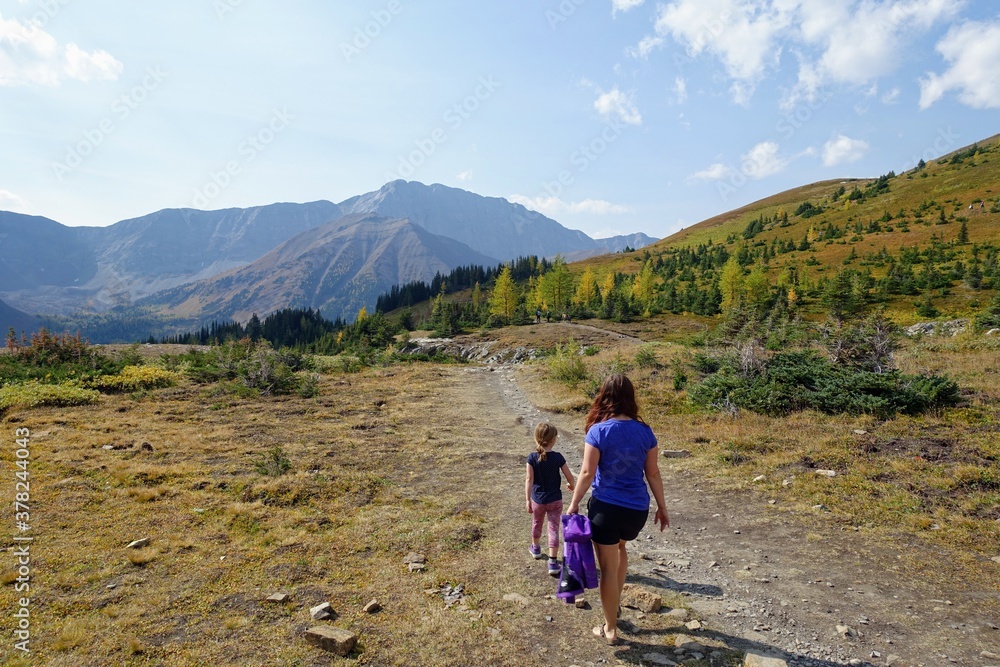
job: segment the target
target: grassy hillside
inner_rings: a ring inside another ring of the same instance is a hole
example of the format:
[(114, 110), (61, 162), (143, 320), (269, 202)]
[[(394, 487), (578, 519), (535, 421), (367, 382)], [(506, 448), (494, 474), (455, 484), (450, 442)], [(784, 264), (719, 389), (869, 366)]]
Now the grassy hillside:
[[(929, 292), (941, 316), (966, 316), (982, 308), (991, 296), (989, 280), (972, 287), (964, 270), (995, 256), (1000, 239), (1000, 134), (899, 175), (891, 173), (876, 179), (833, 180), (802, 186), (708, 219), (636, 253), (595, 258), (572, 265), (577, 273), (589, 267), (597, 274), (613, 271), (636, 273), (647, 259), (667, 258), (681, 251), (721, 245), (730, 253), (746, 246), (752, 264), (763, 263), (772, 285), (783, 272), (790, 272), (807, 289), (849, 267), (877, 279), (885, 278), (892, 265), (908, 252), (914, 266), (931, 266), (945, 275)], [(929, 290), (917, 287), (902, 294), (887, 294), (887, 307), (895, 319), (904, 323), (920, 319), (912, 303)], [(718, 275), (698, 275), (699, 287), (703, 287)], [(800, 249), (806, 239), (809, 249)]]

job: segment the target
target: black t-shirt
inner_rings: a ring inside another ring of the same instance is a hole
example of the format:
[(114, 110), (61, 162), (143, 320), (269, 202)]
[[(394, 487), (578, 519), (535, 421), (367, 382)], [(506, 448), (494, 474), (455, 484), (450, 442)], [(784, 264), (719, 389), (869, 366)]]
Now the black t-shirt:
[(562, 499), (560, 473), (562, 466), (566, 464), (565, 458), (559, 452), (551, 451), (546, 453), (545, 461), (540, 461), (538, 452), (531, 453), (527, 458), (527, 463), (532, 466), (534, 473), (534, 481), (532, 489), (532, 500), (539, 504), (545, 504), (557, 501)]

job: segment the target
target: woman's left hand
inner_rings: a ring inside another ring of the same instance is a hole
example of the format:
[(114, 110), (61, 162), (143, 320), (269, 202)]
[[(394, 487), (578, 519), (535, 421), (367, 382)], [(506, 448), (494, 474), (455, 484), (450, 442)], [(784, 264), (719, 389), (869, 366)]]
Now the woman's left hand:
[(656, 524), (660, 527), (661, 532), (670, 525), (669, 518), (667, 511), (662, 507), (658, 507), (655, 514), (654, 520)]

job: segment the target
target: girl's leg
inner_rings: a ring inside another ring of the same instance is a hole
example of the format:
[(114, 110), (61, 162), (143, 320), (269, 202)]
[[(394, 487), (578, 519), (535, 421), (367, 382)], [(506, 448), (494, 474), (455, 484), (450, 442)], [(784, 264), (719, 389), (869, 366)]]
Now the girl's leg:
[(563, 504), (560, 500), (546, 505), (546, 512), (548, 523), (548, 554), (550, 558), (556, 558), (558, 554), (560, 527)]
[(538, 546), (542, 532), (542, 526), (545, 516), (545, 506), (532, 502), (532, 528), (531, 532), (532, 542), (533, 546)]
[(604, 545), (595, 543), (597, 558), (600, 570), (599, 588), (605, 624), (604, 630), (606, 638), (610, 642), (617, 639), (617, 616), (624, 579), (623, 570), (620, 565), (621, 544), (615, 545)]

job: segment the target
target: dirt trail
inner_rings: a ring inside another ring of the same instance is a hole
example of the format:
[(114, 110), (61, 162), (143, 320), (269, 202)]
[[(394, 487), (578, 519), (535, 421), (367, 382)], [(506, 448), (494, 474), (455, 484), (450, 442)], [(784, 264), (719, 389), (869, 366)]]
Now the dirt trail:
[[(932, 587), (910, 577), (899, 554), (867, 536), (829, 525), (821, 536), (816, 534), (815, 520), (807, 522), (755, 495), (718, 491), (690, 474), (676, 472), (666, 459), (661, 460), (672, 527), (662, 534), (648, 527), (631, 548), (630, 581), (682, 595), (705, 629), (693, 634), (681, 627), (674, 631), (722, 640), (732, 648), (782, 654), (792, 667), (838, 667), (850, 665), (884, 665), (894, 655), (896, 667), (985, 666), (1000, 664), (1000, 660), (981, 656), (982, 651), (1000, 653), (1000, 593), (976, 589), (975, 582), (954, 581), (947, 589)], [(508, 412), (526, 431), (501, 448), (512, 455), (523, 454), (524, 444), (530, 442), (530, 428), (542, 418), (560, 428), (559, 448), (575, 473), (581, 464), (583, 432), (581, 416), (542, 413), (519, 388), (512, 365), (466, 367), (467, 389), (481, 394), (477, 399), (498, 414)], [(663, 646), (662, 631), (646, 631), (649, 618), (626, 611), (627, 645), (616, 649), (600, 646), (589, 634), (589, 628), (598, 622), (598, 612), (574, 610), (543, 600), (561, 635), (560, 658), (548, 664), (597, 665), (614, 658), (639, 665), (642, 654), (654, 651), (672, 656), (672, 647)], [(492, 478), (501, 490), (491, 504), (504, 515), (498, 525), (512, 545), (512, 565), (524, 570), (523, 593), (543, 597), (546, 590), (554, 590), (554, 583), (525, 552), (529, 520), (523, 512), (523, 466), (506, 467)], [(528, 651), (549, 650), (552, 631), (527, 630), (524, 637)], [(851, 628), (850, 637), (838, 634), (837, 625)], [(596, 590), (587, 596), (597, 602)], [(508, 511), (497, 507), (508, 502)]]

